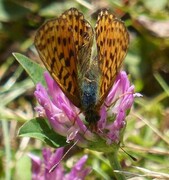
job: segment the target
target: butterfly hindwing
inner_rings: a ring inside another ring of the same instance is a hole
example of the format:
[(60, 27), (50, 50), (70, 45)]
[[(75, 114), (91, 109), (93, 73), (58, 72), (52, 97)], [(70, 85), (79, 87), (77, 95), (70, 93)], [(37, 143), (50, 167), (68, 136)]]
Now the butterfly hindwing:
[(72, 36), (74, 43), (76, 51), (77, 60), (76, 67), (77, 65), (77, 70), (79, 86), (84, 79), (85, 74), (88, 69), (89, 69), (91, 57), (92, 46), (93, 44), (94, 32), (92, 27), (88, 21), (84, 19), (84, 15), (74, 8), (71, 8), (71, 9), (65, 12), (61, 17), (61, 18), (66, 16), (68, 20), (68, 28), (69, 26), (73, 34)]

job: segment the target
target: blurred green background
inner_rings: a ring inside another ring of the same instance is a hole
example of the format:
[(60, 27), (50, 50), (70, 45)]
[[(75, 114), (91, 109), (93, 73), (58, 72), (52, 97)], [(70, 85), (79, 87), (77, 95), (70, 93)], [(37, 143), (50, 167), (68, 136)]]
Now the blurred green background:
[[(17, 135), (19, 127), (25, 122), (36, 116), (34, 109), (36, 105), (36, 101), (33, 94), (35, 88), (34, 85), (26, 73), (11, 54), (15, 51), (23, 54), (34, 60), (39, 62), (39, 58), (35, 50), (33, 43), (36, 31), (43, 23), (47, 19), (58, 16), (63, 12), (71, 7), (75, 7), (80, 11), (84, 13), (85, 17), (94, 27), (97, 16), (100, 9), (105, 7), (124, 20), (127, 27), (130, 33), (130, 44), (129, 51), (124, 64), (124, 68), (128, 73), (132, 82), (135, 86), (135, 90), (143, 95), (143, 98), (136, 98), (134, 107), (127, 119), (127, 126), (124, 138), (124, 149), (138, 159), (134, 161), (122, 151), (119, 152), (119, 157), (124, 171), (128, 172), (128, 178), (141, 176), (140, 179), (150, 179), (163, 177), (165, 179), (169, 178), (169, 79), (169, 1), (167, 0), (105, 0), (71, 0), (54, 0), (43, 0), (28, 1), (24, 0), (0, 0), (0, 97), (1, 101), (0, 106), (0, 179), (30, 179), (31, 175), (31, 169), (30, 160), (27, 155), (28, 152), (34, 152), (38, 154), (45, 145), (41, 142), (37, 140), (29, 138), (19, 138)], [(74, 157), (87, 153), (90, 158), (88, 164), (95, 168), (89, 178), (98, 179), (111, 179), (111, 168), (107, 165), (107, 161), (103, 154), (81, 149), (79, 153), (74, 153)]]

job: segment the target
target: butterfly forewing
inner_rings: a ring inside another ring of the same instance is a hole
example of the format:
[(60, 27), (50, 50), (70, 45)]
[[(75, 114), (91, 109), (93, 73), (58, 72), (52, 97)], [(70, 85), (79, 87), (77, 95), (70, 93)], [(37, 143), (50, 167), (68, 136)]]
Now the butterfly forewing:
[(116, 18), (116, 16), (110, 13), (105, 9), (100, 12), (95, 28), (96, 35), (96, 39), (98, 55), (97, 54), (98, 60), (99, 68), (101, 72), (100, 87), (100, 99), (98, 104), (100, 104), (101, 105), (107, 96), (114, 82), (117, 75), (122, 64), (122, 62), (126, 55), (128, 47), (129, 41), (129, 36), (126, 28), (123, 22)]
[[(41, 59), (48, 70), (52, 76), (61, 88), (65, 94), (77, 107), (81, 107), (78, 79), (78, 66), (83, 66), (81, 65), (85, 63), (86, 69), (89, 64), (89, 62), (91, 51), (91, 40), (93, 30), (89, 23), (85, 20), (83, 15), (79, 11), (74, 8), (71, 8), (62, 14), (59, 18), (47, 21), (38, 31), (35, 38), (35, 45), (37, 49)], [(85, 52), (87, 59), (82, 58), (84, 57), (83, 51)], [(88, 48), (88, 51), (83, 50)]]

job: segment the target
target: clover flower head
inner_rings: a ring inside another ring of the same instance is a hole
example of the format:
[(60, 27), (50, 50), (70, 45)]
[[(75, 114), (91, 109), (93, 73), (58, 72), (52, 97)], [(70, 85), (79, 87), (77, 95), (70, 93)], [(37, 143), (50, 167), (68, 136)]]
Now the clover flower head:
[[(103, 104), (100, 110), (100, 119), (97, 124), (99, 131), (97, 132), (92, 132), (86, 125), (85, 118), (83, 114), (75, 105), (67, 98), (58, 85), (51, 77), (46, 71), (44, 75), (47, 85), (47, 89), (40, 84), (41, 83), (37, 84), (35, 93), (34, 93), (40, 105), (41, 106), (36, 107), (36, 110), (39, 114), (39, 116), (47, 117), (52, 128), (59, 134), (66, 137), (68, 142), (72, 141), (77, 142), (77, 146), (86, 147), (92, 146), (92, 143), (99, 144), (96, 142), (100, 142), (100, 139), (102, 139), (104, 143), (98, 143), (102, 146), (105, 143), (108, 145), (117, 144), (121, 141), (121, 133), (124, 128), (126, 124), (126, 116), (128, 112), (131, 108), (134, 102), (134, 97), (140, 95), (134, 93), (134, 86), (130, 84), (126, 73), (122, 70), (117, 76), (113, 86)], [(100, 150), (100, 146), (98, 149)], [(97, 150), (97, 148), (94, 149)]]
[[(63, 152), (64, 148), (58, 148), (55, 153), (52, 153), (50, 149), (44, 148), (42, 152), (43, 155), (43, 159), (40, 159), (39, 157), (32, 154), (29, 154), (30, 159), (31, 157), (32, 163), (32, 180), (62, 180), (60, 179), (68, 180), (77, 179), (82, 180), (91, 172), (91, 168), (87, 167), (85, 167), (85, 164), (88, 157), (85, 155), (72, 167), (70, 172), (66, 172), (60, 161), (63, 155)], [(56, 167), (51, 173), (50, 170), (54, 164), (55, 165), (56, 164), (58, 165)]]

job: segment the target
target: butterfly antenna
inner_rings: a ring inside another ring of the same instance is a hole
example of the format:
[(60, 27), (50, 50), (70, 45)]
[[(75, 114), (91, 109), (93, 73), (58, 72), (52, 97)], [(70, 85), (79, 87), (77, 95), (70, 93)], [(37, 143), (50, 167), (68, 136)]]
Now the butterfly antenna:
[(122, 151), (128, 155), (133, 161), (137, 161), (137, 157), (136, 159), (135, 157), (131, 155), (121, 147), (120, 147)]
[(115, 104), (118, 100), (126, 95), (131, 94), (133, 94), (133, 92), (127, 92), (125, 93), (124, 93), (118, 97), (109, 105), (108, 106), (105, 102), (104, 105), (108, 108), (109, 108)]
[(49, 171), (49, 173), (53, 172), (54, 170), (60, 163), (70, 151), (78, 142), (79, 140), (80, 139), (76, 140), (73, 144), (65, 153), (59, 161), (54, 165), (52, 167)]

